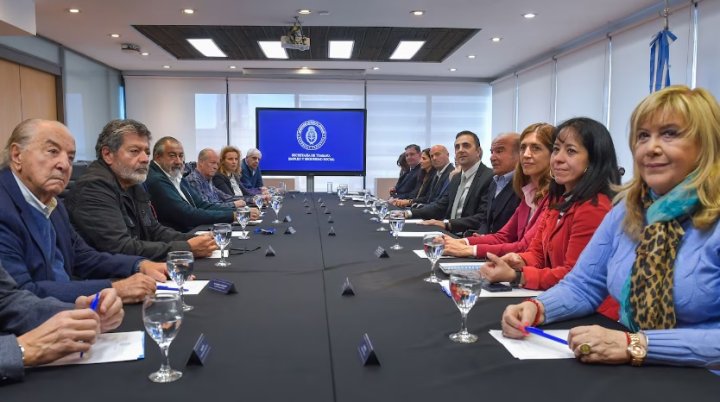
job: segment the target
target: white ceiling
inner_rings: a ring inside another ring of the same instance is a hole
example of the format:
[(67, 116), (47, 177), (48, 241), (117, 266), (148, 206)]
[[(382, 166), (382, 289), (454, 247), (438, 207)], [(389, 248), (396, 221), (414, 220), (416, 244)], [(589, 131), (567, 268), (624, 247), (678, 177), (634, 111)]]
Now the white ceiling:
[[(37, 33), (70, 48), (123, 71), (165, 71), (162, 65), (170, 65), (173, 71), (229, 72), (230, 64), (242, 68), (290, 68), (365, 69), (368, 75), (383, 75), (486, 78), (495, 77), (522, 63), (544, 54), (585, 34), (600, 30), (629, 15), (663, 2), (654, 0), (352, 0), (36, 0)], [(315, 13), (300, 18), (304, 26), (365, 26), (482, 28), (480, 32), (441, 63), (385, 62), (381, 63), (329, 61), (319, 62), (276, 61), (179, 61), (131, 27), (137, 24), (195, 25), (289, 25), (299, 8), (309, 8)], [(120, 44), (124, 42), (133, 42), (152, 54), (146, 57), (121, 52)], [(180, 13), (184, 7), (196, 8), (196, 14), (189, 16)], [(421, 17), (411, 16), (410, 10), (423, 9), (427, 13)], [(528, 12), (538, 13), (536, 19), (526, 20), (521, 16)], [(70, 14), (65, 11), (73, 6), (82, 10), (80, 14)], [(491, 43), (490, 38), (496, 36), (504, 38), (500, 43)], [(110, 32), (123, 35), (118, 39), (109, 37)], [(317, 15), (320, 10), (329, 11), (329, 16)], [(475, 59), (467, 59), (468, 54), (478, 55)]]

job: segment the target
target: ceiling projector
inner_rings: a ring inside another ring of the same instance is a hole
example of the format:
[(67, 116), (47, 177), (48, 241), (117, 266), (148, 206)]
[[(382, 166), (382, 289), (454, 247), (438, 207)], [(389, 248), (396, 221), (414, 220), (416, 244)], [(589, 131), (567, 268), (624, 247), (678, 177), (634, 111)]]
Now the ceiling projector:
[(281, 47), (287, 49), (292, 49), (301, 51), (305, 51), (310, 49), (310, 38), (302, 36), (282, 36), (280, 42), (281, 40)]

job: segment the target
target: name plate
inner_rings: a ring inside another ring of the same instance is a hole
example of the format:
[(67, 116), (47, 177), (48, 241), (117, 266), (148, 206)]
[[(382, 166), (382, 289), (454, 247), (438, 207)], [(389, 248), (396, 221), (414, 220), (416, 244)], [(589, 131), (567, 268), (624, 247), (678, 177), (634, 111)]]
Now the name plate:
[(201, 333), (198, 339), (193, 347), (192, 351), (186, 365), (198, 365), (203, 366), (211, 349), (211, 347), (204, 336), (205, 335)]
[(291, 226), (290, 226), (285, 230), (284, 234), (289, 234), (291, 235), (296, 233), (296, 230)]
[(334, 223), (334, 220), (332, 216), (329, 216), (327, 222), (330, 223)]
[(209, 289), (221, 293), (226, 294), (237, 293), (234, 283), (230, 281), (219, 279), (211, 279), (207, 285)]
[(342, 290), (341, 295), (344, 296), (353, 296), (355, 295), (353, 287), (349, 280), (350, 279), (346, 277), (346, 279), (342, 286)]
[(361, 362), (363, 366), (374, 365), (380, 365), (378, 358), (373, 346), (367, 333), (364, 333), (359, 346), (358, 347), (358, 352)]
[(287, 215), (284, 219), (283, 222), (288, 223), (292, 222), (292, 220), (291, 216)]
[(336, 236), (336, 231), (335, 233), (334, 227), (331, 226), (328, 233), (328, 236)]
[(325, 214), (330, 215), (331, 213), (332, 212), (328, 209), (325, 209), (324, 215)]
[(273, 246), (269, 245), (266, 250), (265, 252), (265, 256), (269, 257), (272, 256), (276, 256), (276, 252), (275, 251), (272, 247)]
[(374, 252), (377, 258), (389, 258), (389, 255), (385, 249), (379, 246)]

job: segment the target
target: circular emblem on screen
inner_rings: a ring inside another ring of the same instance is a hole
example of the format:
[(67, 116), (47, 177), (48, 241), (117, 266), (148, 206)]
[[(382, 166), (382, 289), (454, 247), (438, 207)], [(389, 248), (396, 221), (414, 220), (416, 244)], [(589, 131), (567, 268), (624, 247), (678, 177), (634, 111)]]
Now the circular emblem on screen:
[(315, 120), (306, 120), (297, 128), (297, 141), (302, 148), (306, 150), (316, 150), (322, 147), (326, 141), (327, 137), (325, 127), (319, 122)]

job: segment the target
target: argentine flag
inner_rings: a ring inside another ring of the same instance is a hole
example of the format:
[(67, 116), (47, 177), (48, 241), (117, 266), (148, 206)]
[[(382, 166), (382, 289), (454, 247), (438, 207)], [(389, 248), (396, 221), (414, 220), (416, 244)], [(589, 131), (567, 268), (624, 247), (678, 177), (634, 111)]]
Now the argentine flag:
[(658, 33), (653, 39), (650, 45), (651, 50), (650, 59), (650, 82), (649, 89), (651, 93), (670, 85), (669, 62), (669, 47), (671, 42), (678, 38), (667, 28)]

